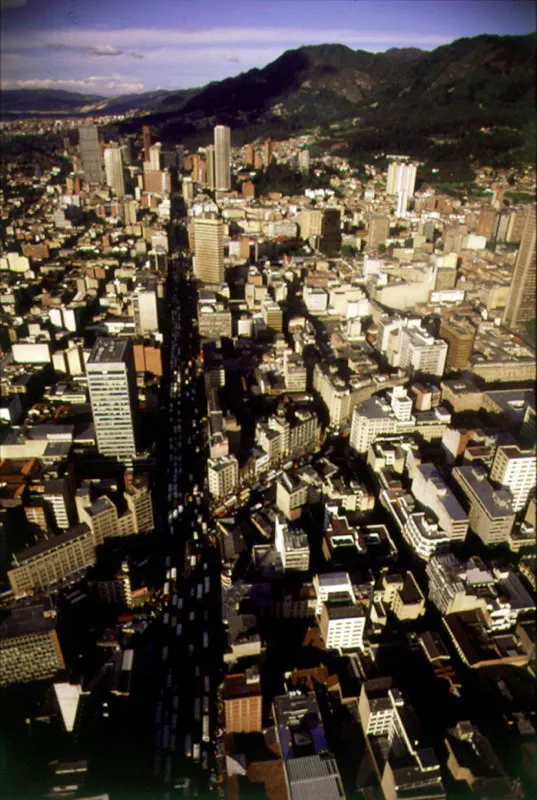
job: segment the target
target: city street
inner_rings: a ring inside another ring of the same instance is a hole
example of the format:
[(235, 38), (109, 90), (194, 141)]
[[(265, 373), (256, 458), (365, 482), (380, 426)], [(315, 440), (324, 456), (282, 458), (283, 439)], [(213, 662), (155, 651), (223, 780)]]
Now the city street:
[(221, 680), (222, 644), (219, 553), (211, 541), (205, 477), (206, 449), (203, 417), (207, 414), (203, 378), (196, 372), (199, 341), (196, 328), (196, 293), (194, 284), (178, 272), (189, 263), (184, 261), (180, 267), (173, 262), (170, 268), (169, 293), (170, 330), (168, 428), (163, 445), (167, 450), (167, 458), (162, 460), (162, 480), (157, 519), (163, 543), (162, 611), (158, 626), (158, 652), (160, 656), (160, 677), (155, 706), (155, 738), (154, 775), (163, 784), (164, 796), (205, 796), (215, 781), (215, 756), (216, 726), (216, 689)]

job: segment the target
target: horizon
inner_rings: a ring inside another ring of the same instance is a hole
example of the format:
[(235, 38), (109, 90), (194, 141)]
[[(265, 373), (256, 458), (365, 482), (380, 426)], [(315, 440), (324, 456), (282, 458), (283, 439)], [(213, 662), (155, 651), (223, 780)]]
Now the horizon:
[(41, 0), (0, 0), (3, 20), (2, 72), (1, 89), (55, 89), (109, 97), (125, 94), (197, 88), (266, 66), (287, 51), (310, 45), (338, 44), (376, 54), (395, 48), (417, 48), (427, 52), (457, 40), (482, 35), (526, 35), (535, 32), (536, 10), (533, 0), (337, 0), (288, 0), (284, 3), (273, 0), (232, 0), (224, 5), (216, 0), (200, 0), (195, 4), (182, 0), (153, 0), (149, 17), (153, 25), (147, 28), (148, 8), (143, 0), (132, 0), (127, 9), (117, 0), (94, 0), (90, 7), (81, 0), (50, 0), (44, 16)]

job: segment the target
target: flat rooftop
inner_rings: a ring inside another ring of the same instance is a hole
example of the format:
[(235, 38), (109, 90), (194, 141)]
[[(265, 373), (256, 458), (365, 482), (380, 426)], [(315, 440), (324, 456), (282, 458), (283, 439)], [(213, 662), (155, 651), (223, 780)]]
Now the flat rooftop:
[(92, 350), (87, 364), (121, 363), (125, 361), (127, 349), (129, 342), (127, 339), (122, 339), (99, 337), (96, 342)]

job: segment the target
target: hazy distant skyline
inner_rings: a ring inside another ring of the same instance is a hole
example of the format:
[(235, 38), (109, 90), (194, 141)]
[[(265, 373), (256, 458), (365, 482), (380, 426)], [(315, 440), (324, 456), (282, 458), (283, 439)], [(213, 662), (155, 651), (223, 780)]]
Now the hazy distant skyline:
[(533, 0), (195, 0), (7, 0), (2, 0), (1, 88), (54, 88), (107, 95), (198, 86), (268, 64), (286, 50), (310, 44), (337, 43), (379, 53), (393, 47), (414, 47), (430, 50), (459, 38), (484, 34), (528, 34), (536, 29), (536, 8)]

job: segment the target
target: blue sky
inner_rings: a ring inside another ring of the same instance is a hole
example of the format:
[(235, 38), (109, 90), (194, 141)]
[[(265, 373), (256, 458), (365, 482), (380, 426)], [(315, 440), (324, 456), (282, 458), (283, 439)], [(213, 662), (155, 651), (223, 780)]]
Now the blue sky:
[(1, 81), (2, 88), (47, 87), (107, 95), (153, 90), (195, 87), (265, 65), (287, 50), (308, 44), (338, 43), (378, 53), (392, 47), (419, 47), (428, 51), (464, 36), (474, 36), (482, 33), (523, 34), (536, 30), (536, 8), (534, 0), (195, 0), (2, 0)]

